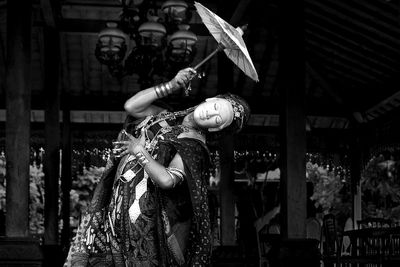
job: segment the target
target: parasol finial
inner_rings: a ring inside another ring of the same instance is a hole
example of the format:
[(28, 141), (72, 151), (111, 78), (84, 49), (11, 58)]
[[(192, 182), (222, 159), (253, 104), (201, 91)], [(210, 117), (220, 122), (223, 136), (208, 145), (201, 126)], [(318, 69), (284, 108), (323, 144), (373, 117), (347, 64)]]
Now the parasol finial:
[(248, 27), (248, 24), (246, 24), (241, 26), (240, 26), (235, 29), (239, 32), (239, 33), (242, 37), (244, 33), (247, 29)]

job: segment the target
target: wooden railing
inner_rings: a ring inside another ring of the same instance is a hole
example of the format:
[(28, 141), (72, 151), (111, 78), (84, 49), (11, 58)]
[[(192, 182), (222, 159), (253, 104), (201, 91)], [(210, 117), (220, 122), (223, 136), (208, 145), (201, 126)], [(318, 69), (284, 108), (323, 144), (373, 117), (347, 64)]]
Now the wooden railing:
[[(400, 227), (396, 226), (396, 227), (366, 228), (350, 230), (344, 232), (344, 236), (348, 236), (351, 242), (350, 247), (351, 254), (349, 255), (354, 263), (372, 264), (372, 266), (385, 266), (390, 264), (390, 266), (400, 266)], [(397, 264), (399, 265), (392, 265)]]

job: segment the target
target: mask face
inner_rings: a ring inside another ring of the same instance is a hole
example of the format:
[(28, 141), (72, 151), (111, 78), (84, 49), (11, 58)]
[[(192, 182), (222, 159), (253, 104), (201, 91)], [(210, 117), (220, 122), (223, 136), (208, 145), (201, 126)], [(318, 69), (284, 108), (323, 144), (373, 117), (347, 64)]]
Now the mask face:
[(194, 112), (194, 119), (198, 126), (202, 128), (206, 128), (210, 131), (218, 131), (230, 125), (233, 120), (233, 110), (232, 106), (229, 101), (221, 98), (207, 98), (206, 101), (197, 106)]

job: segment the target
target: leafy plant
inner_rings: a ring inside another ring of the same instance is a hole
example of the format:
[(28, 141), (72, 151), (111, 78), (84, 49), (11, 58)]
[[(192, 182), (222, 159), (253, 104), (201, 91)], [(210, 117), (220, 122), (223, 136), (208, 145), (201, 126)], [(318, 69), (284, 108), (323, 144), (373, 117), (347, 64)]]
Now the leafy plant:
[(313, 183), (314, 187), (314, 193), (310, 198), (315, 201), (316, 208), (321, 207), (324, 212), (329, 212), (336, 204), (336, 206), (341, 203), (341, 199), (340, 192), (344, 185), (341, 177), (333, 171), (329, 171), (329, 170), (321, 166), (308, 162), (306, 165), (307, 176), (309, 180)]
[[(78, 164), (74, 162), (76, 166), (73, 166), (75, 171), (75, 178), (72, 184), (72, 189), (70, 193), (71, 203), (70, 201), (71, 212), (70, 223), (72, 228), (78, 227), (77, 226), (81, 212), (86, 208), (90, 198), (90, 196), (96, 184), (99, 180), (104, 169), (104, 167), (93, 166), (87, 167), (83, 165), (78, 171)], [(29, 200), (29, 230), (31, 234), (40, 235), (44, 234), (44, 207), (45, 197), (43, 164), (37, 163), (34, 159), (30, 166), (30, 180), (29, 189), (30, 193)], [(0, 211), (6, 212), (6, 162), (4, 152), (0, 153)], [(97, 158), (95, 158), (97, 163), (102, 164)]]
[(361, 181), (361, 185), (363, 196), (363, 217), (387, 217), (395, 219), (395, 218), (400, 219), (399, 209), (400, 211), (400, 192), (399, 169), (399, 163), (389, 152), (388, 156), (381, 153), (372, 157), (367, 163), (362, 173)]
[(70, 222), (71, 228), (75, 228), (78, 226), (79, 220), (81, 214), (86, 208), (91, 198), (91, 195), (103, 172), (105, 167), (90, 166), (92, 167), (82, 169), (82, 173), (77, 175), (77, 179), (74, 179), (70, 193), (70, 201), (71, 213)]

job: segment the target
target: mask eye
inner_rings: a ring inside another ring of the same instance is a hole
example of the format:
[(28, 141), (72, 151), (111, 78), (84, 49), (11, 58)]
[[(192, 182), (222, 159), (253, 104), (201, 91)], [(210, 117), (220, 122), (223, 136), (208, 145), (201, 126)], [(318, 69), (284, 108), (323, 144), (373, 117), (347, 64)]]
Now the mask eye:
[(222, 121), (221, 117), (217, 116), (215, 121), (216, 121), (217, 126), (218, 125), (222, 123)]
[(214, 109), (217, 110), (218, 110), (218, 104), (216, 103), (214, 103)]

